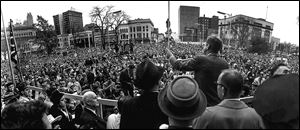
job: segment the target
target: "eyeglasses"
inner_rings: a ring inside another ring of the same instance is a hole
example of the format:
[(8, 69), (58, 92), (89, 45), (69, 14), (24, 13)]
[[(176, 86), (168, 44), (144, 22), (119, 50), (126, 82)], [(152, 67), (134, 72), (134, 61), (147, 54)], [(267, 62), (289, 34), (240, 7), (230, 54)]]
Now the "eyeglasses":
[(215, 85), (219, 85), (223, 87), (225, 87), (225, 85), (217, 82), (214, 82)]

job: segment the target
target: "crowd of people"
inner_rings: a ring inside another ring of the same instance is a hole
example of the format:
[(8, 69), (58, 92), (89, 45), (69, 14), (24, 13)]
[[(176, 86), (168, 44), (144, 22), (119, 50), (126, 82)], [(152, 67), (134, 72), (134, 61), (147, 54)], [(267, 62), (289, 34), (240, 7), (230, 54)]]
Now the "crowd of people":
[[(36, 118), (45, 119), (45, 114), (52, 128), (72, 129), (79, 128), (168, 128), (213, 128), (205, 118), (210, 119), (211, 113), (206, 111), (214, 111), (219, 103), (226, 104), (231, 104), (229, 101), (225, 103), (221, 100), (225, 98), (237, 98), (249, 96), (254, 96), (258, 87), (275, 73), (284, 73), (271, 70), (283, 61), (275, 61), (273, 54), (266, 54), (258, 55), (239, 50), (222, 49), (222, 43), (217, 37), (211, 36), (204, 45), (176, 43), (171, 41), (168, 50), (168, 44), (164, 43), (136, 44), (133, 52), (121, 53), (119, 49), (105, 50), (95, 47), (70, 49), (67, 55), (56, 53), (49, 55), (30, 54), (25, 56), (26, 62), (20, 66), (22, 78), (15, 75), (17, 81), (23, 79), (23, 82), (18, 82), (16, 88), (7, 74), (9, 67), (2, 67), (9, 61), (1, 61), (1, 120), (8, 120), (0, 128), (9, 128), (9, 124), (12, 119), (8, 116), (11, 111), (7, 110), (22, 106), (26, 109), (36, 109), (28, 108), (26, 102), (30, 102), (35, 107), (39, 107), (42, 101), (48, 104), (49, 111), (42, 109)], [(224, 124), (224, 128), (265, 128), (259, 115), (251, 108), (246, 105), (242, 104), (246, 111), (251, 111), (245, 121), (240, 127), (231, 127)], [(96, 112), (96, 107), (100, 107), (97, 98), (118, 100), (118, 107), (103, 106), (103, 119)], [(299, 74), (299, 60), (297, 56), (289, 56), (287, 64), (283, 64), (289, 72)], [(30, 85), (44, 90), (37, 98), (31, 90), (26, 88)], [(82, 101), (63, 97), (63, 93), (83, 96)], [(233, 88), (223, 87), (217, 87), (218, 85), (234, 87)], [(2, 117), (2, 113), (6, 112), (7, 116)], [(28, 128), (35, 126), (18, 126)], [(253, 125), (247, 121), (252, 119)], [(200, 119), (203, 113), (205, 119)], [(32, 110), (22, 110), (27, 112)], [(258, 120), (256, 125), (254, 120)], [(50, 127), (45, 124), (45, 128)]]

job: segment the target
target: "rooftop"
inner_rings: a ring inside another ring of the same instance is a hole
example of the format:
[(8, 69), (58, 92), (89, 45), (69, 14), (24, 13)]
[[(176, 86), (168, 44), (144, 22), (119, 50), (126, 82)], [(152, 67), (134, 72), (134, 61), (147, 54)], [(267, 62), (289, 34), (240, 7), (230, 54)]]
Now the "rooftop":
[(139, 18), (134, 20), (130, 20), (129, 19), (128, 24), (143, 23), (150, 23), (153, 27), (154, 25), (151, 20), (152, 19), (147, 18), (149, 19), (143, 19)]

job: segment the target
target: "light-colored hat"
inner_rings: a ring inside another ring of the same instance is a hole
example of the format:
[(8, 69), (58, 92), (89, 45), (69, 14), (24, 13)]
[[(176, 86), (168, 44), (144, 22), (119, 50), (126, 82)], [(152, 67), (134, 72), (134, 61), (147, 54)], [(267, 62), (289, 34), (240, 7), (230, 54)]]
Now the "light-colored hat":
[(164, 113), (171, 118), (181, 120), (188, 120), (193, 119), (198, 117), (205, 111), (207, 104), (206, 96), (204, 94), (199, 88), (199, 87), (196, 81), (190, 77), (186, 76), (180, 76), (178, 77), (172, 81), (171, 85), (161, 90), (158, 96), (158, 100), (159, 106), (163, 113)]

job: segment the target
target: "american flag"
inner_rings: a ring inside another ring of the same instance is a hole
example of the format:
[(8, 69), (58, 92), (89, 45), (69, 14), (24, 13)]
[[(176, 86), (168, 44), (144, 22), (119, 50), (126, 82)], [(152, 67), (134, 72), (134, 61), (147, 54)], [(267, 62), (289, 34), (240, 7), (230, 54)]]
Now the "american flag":
[[(10, 41), (10, 46), (11, 56), (11, 60), (14, 65), (13, 66), (15, 67), (13, 67), (15, 71), (14, 72), (18, 74), (20, 74), (20, 70), (18, 66), (19, 66), (19, 61), (17, 52), (15, 39), (13, 31), (13, 26), (12, 24), (13, 22), (10, 18), (10, 39), (9, 37)], [(19, 75), (21, 79), (23, 78), (21, 77), (23, 76)]]

